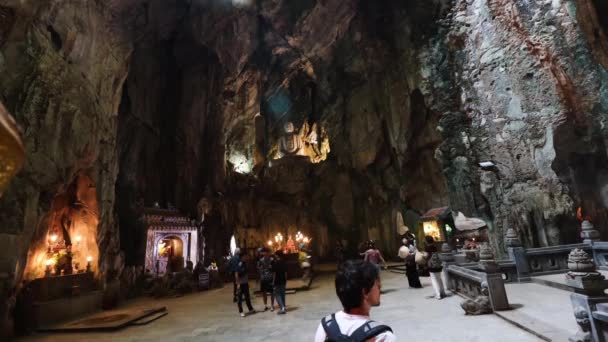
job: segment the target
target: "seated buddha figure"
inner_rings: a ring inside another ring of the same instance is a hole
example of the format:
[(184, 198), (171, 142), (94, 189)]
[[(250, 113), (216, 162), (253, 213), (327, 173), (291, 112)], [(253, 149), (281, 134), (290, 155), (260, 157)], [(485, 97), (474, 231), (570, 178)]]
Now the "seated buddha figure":
[(279, 152), (278, 157), (281, 158), (285, 156), (297, 155), (302, 148), (302, 142), (300, 137), (295, 132), (294, 126), (292, 122), (286, 122), (284, 126), (284, 130), (283, 135), (279, 138), (278, 147)]

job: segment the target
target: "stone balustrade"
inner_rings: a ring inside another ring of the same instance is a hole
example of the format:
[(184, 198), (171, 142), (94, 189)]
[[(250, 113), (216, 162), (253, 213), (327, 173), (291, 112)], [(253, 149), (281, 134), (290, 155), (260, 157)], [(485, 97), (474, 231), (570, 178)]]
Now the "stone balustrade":
[(596, 266), (600, 269), (608, 270), (608, 242), (593, 242), (591, 247), (593, 252), (593, 258)]
[(597, 272), (595, 263), (588, 253), (581, 249), (573, 249), (568, 257), (568, 266), (569, 272), (565, 275), (567, 285), (571, 287), (575, 292), (570, 295), (574, 317), (579, 327), (575, 335), (569, 338), (570, 341), (587, 341), (604, 342), (608, 341), (608, 295), (604, 292), (608, 287), (608, 282), (602, 274)]
[(576, 248), (591, 252), (591, 246), (587, 244), (573, 244), (569, 245), (564, 245), (536, 248), (525, 249), (525, 254), (523, 255), (526, 259), (528, 264), (528, 268), (531, 276), (561, 273), (568, 271), (567, 261), (569, 252)]
[(486, 287), (492, 308), (495, 311), (510, 309), (503, 280), (501, 273), (488, 273), (456, 265), (447, 265), (448, 281), (448, 289), (453, 292), (457, 293), (469, 299), (473, 299), (483, 294), (483, 289)]

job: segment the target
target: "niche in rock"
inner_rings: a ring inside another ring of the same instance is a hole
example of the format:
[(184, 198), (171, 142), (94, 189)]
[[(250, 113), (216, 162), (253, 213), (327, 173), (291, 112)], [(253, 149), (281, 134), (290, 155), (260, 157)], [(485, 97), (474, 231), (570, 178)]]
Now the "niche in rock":
[(28, 258), (24, 275), (26, 280), (29, 280), (46, 276), (58, 276), (82, 272), (86, 271), (89, 262), (91, 271), (96, 271), (99, 252), (97, 242), (98, 216), (98, 205), (95, 185), (91, 178), (81, 172), (67, 188), (67, 190), (56, 195), (52, 201), (51, 210), (42, 221), (36, 235), (34, 236), (28, 252)]
[[(608, 222), (608, 171), (608, 158), (605, 146), (599, 132), (594, 132), (592, 128), (582, 127), (577, 127), (571, 124), (564, 124), (555, 129), (554, 138), (555, 158), (551, 167), (564, 183), (568, 184), (572, 196), (575, 200), (575, 205), (582, 208), (583, 214), (589, 217), (596, 227), (605, 227)], [(570, 227), (558, 227), (563, 239), (567, 241), (578, 240), (579, 236), (564, 236), (564, 232), (577, 233)], [(599, 228), (602, 240), (608, 237), (608, 230)], [(563, 222), (557, 221), (558, 225)]]

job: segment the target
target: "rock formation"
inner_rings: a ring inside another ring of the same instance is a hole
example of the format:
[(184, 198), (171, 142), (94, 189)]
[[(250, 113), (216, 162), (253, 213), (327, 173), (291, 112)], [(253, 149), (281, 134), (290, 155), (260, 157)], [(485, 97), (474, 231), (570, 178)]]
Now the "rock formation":
[[(396, 251), (399, 241), (396, 214), (402, 212), (406, 226), (416, 228), (416, 216), (430, 208), (448, 205), (469, 217), (480, 217), (489, 225), (492, 247), (499, 256), (504, 253), (503, 236), (508, 227), (518, 230), (525, 246), (540, 246), (579, 241), (575, 213), (578, 206), (593, 220), (603, 239), (608, 237), (608, 157), (606, 151), (608, 108), (608, 7), (598, 0), (520, 2), (513, 0), (345, 1), (284, 1), (156, 0), (68, 1), (0, 0), (0, 98), (23, 130), (27, 158), (24, 168), (0, 200), (0, 248), (7, 252), (0, 258), (5, 290), (20, 283), (30, 248), (47, 233), (54, 197), (64, 194), (79, 176), (86, 176), (96, 189), (100, 275), (119, 275), (125, 264), (141, 265), (142, 233), (137, 221), (142, 206), (175, 204), (182, 212), (197, 216), (197, 203), (205, 196), (213, 206), (206, 243), (222, 255), (220, 247), (235, 231), (254, 229), (262, 241), (279, 231), (312, 235), (317, 255), (326, 256), (336, 237), (345, 238), (351, 251), (364, 239), (378, 240), (380, 249)], [(322, 127), (332, 148), (325, 161), (314, 164), (300, 158), (272, 159), (285, 122), (290, 121), (297, 127)], [(488, 168), (479, 165), (490, 160), (496, 166)]]

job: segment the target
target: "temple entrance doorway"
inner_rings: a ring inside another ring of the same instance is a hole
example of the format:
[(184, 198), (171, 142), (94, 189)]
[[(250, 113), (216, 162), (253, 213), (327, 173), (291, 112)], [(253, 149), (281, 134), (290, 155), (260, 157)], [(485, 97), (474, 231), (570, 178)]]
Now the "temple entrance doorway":
[(142, 219), (147, 226), (146, 264), (146, 269), (159, 276), (161, 276), (168, 272), (181, 272), (189, 261), (194, 265), (199, 262), (198, 243), (198, 227), (186, 216), (184, 216), (174, 209), (144, 208), (144, 214)]
[(174, 236), (167, 236), (160, 241), (158, 245), (158, 255), (160, 262), (164, 269), (160, 270), (163, 274), (167, 269), (173, 272), (178, 272), (183, 270), (184, 266), (184, 244), (180, 237)]

